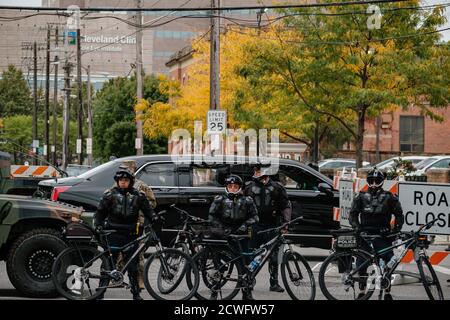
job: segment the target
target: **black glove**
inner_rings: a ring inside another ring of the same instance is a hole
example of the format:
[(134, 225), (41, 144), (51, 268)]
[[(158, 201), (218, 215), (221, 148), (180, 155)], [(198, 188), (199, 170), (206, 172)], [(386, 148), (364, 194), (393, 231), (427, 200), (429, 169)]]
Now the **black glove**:
[(95, 231), (97, 234), (101, 234), (103, 231), (103, 226), (99, 225), (95, 227)]
[(244, 224), (240, 226), (235, 232), (238, 234), (243, 234), (247, 232), (247, 226)]

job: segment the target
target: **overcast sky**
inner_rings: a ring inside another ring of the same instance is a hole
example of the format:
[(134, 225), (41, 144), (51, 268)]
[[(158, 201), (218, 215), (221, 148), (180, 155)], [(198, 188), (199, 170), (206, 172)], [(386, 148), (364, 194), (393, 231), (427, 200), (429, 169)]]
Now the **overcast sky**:
[[(0, 5), (4, 5), (25, 6), (41, 6), (41, 0), (0, 0)], [(442, 3), (448, 3), (449, 0), (422, 0), (422, 4), (425, 5), (430, 5)], [(447, 19), (448, 20), (446, 24), (443, 28), (450, 28), (450, 7), (447, 7), (446, 13)], [(446, 30), (448, 31), (442, 32), (445, 41), (449, 41), (450, 39), (450, 30)]]

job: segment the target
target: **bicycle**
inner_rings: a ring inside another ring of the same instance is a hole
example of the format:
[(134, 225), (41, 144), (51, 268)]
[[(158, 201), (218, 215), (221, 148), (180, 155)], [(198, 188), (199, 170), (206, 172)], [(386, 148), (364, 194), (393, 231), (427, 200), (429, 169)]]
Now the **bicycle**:
[[(121, 287), (130, 288), (129, 284), (124, 281), (124, 275), (133, 259), (136, 259), (141, 252), (146, 250), (151, 245), (155, 245), (155, 250), (146, 261), (144, 268), (144, 281), (146, 289), (155, 300), (187, 300), (193, 297), (199, 285), (199, 276), (198, 269), (192, 258), (183, 252), (175, 249), (163, 249), (159, 238), (155, 231), (150, 226), (143, 229), (142, 235), (121, 247), (114, 247), (109, 245), (108, 236), (118, 231), (116, 230), (107, 230), (97, 233), (87, 224), (80, 222), (75, 225), (77, 229), (82, 230), (83, 236), (79, 236), (80, 232), (74, 236), (67, 232), (67, 227), (64, 233), (69, 246), (59, 254), (54, 263), (52, 270), (53, 281), (57, 291), (64, 297), (71, 300), (93, 300), (103, 295), (108, 288)], [(113, 252), (124, 252), (131, 249), (138, 244), (138, 247), (121, 269), (117, 271), (116, 262), (113, 258)], [(154, 279), (155, 274), (160, 280), (174, 288), (168, 294), (158, 290), (158, 281)], [(189, 274), (189, 287), (185, 284), (179, 285)], [(157, 214), (161, 215), (164, 211)]]
[[(229, 235), (227, 240), (203, 238), (199, 243), (204, 247), (193, 258), (198, 267), (202, 281), (195, 295), (197, 299), (203, 300), (212, 299), (231, 300), (238, 294), (240, 289), (253, 288), (256, 282), (256, 277), (270, 257), (273, 251), (281, 245), (287, 245), (288, 249), (279, 253), (282, 257), (281, 268), (282, 280), (290, 297), (295, 300), (302, 299), (314, 300), (315, 296), (315, 281), (311, 268), (303, 257), (293, 250), (292, 244), (281, 231), (292, 223), (302, 218), (300, 217), (277, 227), (261, 231), (257, 234), (278, 231), (277, 235), (272, 239), (251, 252), (241, 252), (241, 248), (236, 249), (233, 243), (239, 244), (240, 240), (250, 235)], [(253, 262), (247, 265), (246, 256), (252, 256), (258, 263)]]
[(175, 210), (180, 214), (180, 218), (183, 222), (182, 229), (178, 230), (177, 235), (173, 240), (170, 245), (171, 248), (180, 248), (184, 252), (189, 255), (193, 256), (201, 249), (197, 241), (198, 235), (197, 237), (198, 231), (192, 226), (210, 226), (211, 222), (207, 220), (197, 217), (191, 215), (186, 211), (179, 208), (174, 204), (169, 207)]
[[(357, 300), (369, 300), (376, 288), (380, 290), (378, 299), (383, 299), (385, 292), (390, 288), (392, 275), (409, 249), (414, 250), (414, 257), (418, 267), (421, 281), (430, 300), (443, 300), (442, 290), (439, 281), (427, 255), (426, 250), (430, 243), (427, 237), (422, 232), (429, 229), (438, 219), (436, 219), (424, 225), (414, 232), (401, 232), (388, 236), (388, 238), (395, 238), (398, 243), (378, 251), (373, 249), (372, 242), (382, 236), (376, 235), (358, 234), (351, 230), (337, 230), (332, 233), (335, 238), (334, 243), (334, 251), (323, 263), (319, 272), (319, 285), (326, 298), (330, 300), (348, 299)], [(404, 247), (399, 255), (392, 258), (393, 265), (389, 268), (389, 262), (386, 262), (381, 258), (395, 248)], [(361, 241), (365, 241), (372, 248), (371, 253), (359, 248)]]

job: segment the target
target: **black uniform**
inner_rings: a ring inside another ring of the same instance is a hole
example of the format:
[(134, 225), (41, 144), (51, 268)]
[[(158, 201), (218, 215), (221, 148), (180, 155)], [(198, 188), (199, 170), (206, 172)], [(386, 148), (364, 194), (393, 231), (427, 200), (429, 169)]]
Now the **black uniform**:
[[(375, 235), (383, 235), (389, 233), (391, 229), (390, 223), (393, 215), (395, 218), (395, 230), (400, 231), (404, 222), (403, 211), (397, 196), (380, 188), (374, 192), (361, 192), (354, 198), (350, 212), (349, 221), (353, 228), (359, 231), (363, 231)], [(392, 245), (392, 241), (386, 238), (377, 238), (372, 242), (375, 250), (379, 251)], [(392, 250), (383, 255), (383, 259), (387, 263), (393, 256)], [(365, 250), (371, 251), (367, 244), (363, 243), (361, 247)], [(360, 265), (363, 261), (357, 260), (355, 264)], [(361, 270), (361, 274), (365, 274), (367, 270)], [(365, 285), (360, 285), (360, 289), (364, 289)]]
[[(258, 231), (275, 227), (291, 220), (291, 205), (285, 188), (279, 183), (270, 179), (269, 180), (266, 185), (255, 179), (255, 180), (247, 182), (244, 191), (244, 195), (252, 197), (257, 207), (259, 218), (259, 223), (256, 224), (253, 234), (254, 236), (253, 247), (257, 247), (263, 243), (267, 242), (277, 235), (274, 233), (264, 233), (260, 235), (256, 235)], [(278, 249), (273, 251), (273, 253), (269, 261), (270, 285), (273, 286), (278, 285)]]
[[(145, 219), (144, 225), (150, 224), (153, 216), (153, 210), (145, 194), (132, 187), (126, 189), (122, 189), (118, 187), (111, 188), (113, 189), (106, 190), (100, 202), (94, 218), (95, 225), (100, 226), (106, 229), (113, 229), (119, 231), (108, 236), (109, 244), (113, 247), (119, 247), (128, 243), (137, 238), (137, 224), (139, 220), (139, 211), (143, 212)], [(134, 259), (129, 265), (128, 272), (132, 294), (139, 294), (139, 288), (137, 280), (138, 266), (138, 260)], [(139, 246), (137, 244), (132, 248), (123, 253), (123, 258), (126, 262)], [(117, 262), (119, 251), (113, 254), (113, 260)]]
[[(227, 233), (243, 234), (248, 232), (249, 227), (257, 223), (259, 219), (257, 210), (252, 198), (244, 196), (241, 191), (237, 194), (228, 196), (224, 195), (216, 196), (209, 210), (209, 221), (211, 221), (213, 225), (222, 229)], [(236, 250), (248, 251), (248, 239), (243, 239), (234, 244)], [(242, 289), (244, 300), (253, 299), (251, 295), (251, 288)], [(211, 298), (212, 299), (216, 298), (217, 294), (213, 292)], [(248, 259), (245, 263), (249, 263)]]

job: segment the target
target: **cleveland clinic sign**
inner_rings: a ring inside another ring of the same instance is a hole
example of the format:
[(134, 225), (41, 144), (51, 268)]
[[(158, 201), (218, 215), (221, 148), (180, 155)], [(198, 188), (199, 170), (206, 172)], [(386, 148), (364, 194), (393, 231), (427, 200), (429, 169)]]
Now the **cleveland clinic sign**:
[[(84, 51), (96, 50), (101, 51), (106, 51), (113, 52), (122, 51), (122, 45), (136, 45), (136, 37), (128, 36), (112, 36), (98, 35), (94, 36), (86, 35), (81, 38), (82, 47), (81, 50)], [(102, 46), (96, 46), (96, 44), (100, 44)]]

